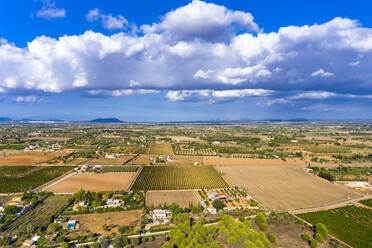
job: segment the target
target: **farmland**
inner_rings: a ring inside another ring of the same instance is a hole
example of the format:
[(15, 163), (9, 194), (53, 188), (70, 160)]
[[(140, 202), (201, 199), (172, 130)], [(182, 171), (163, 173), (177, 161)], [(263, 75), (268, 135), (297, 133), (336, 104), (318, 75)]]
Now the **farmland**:
[(148, 146), (141, 148), (138, 152), (142, 154), (161, 155), (174, 155), (172, 147), (170, 144), (152, 144)]
[(146, 201), (145, 201), (147, 206), (152, 206), (156, 207), (162, 205), (170, 205), (173, 203), (175, 203), (182, 208), (188, 207), (191, 205), (190, 204), (194, 206), (198, 206), (200, 203), (196, 194), (194, 191), (150, 191), (146, 193)]
[(130, 159), (134, 157), (132, 156), (121, 156), (119, 157), (114, 159), (108, 158), (100, 158), (94, 159), (87, 161), (87, 164), (94, 165), (121, 165)]
[(116, 228), (110, 231), (104, 231), (102, 226), (105, 224), (108, 225), (117, 225), (133, 226), (138, 223), (141, 216), (142, 212), (141, 210), (132, 210), (128, 211), (113, 212), (107, 213), (93, 214), (75, 215), (74, 218), (79, 221), (81, 226), (80, 229), (87, 230), (94, 233), (101, 234), (109, 234), (113, 231), (117, 231)]
[(28, 212), (24, 215), (8, 226), (7, 231), (6, 229), (5, 234), (16, 234), (21, 235), (20, 239), (24, 238), (27, 234), (30, 235), (38, 230), (42, 231), (47, 227), (50, 222), (52, 215), (58, 210), (62, 207), (68, 204), (68, 196), (51, 196), (38, 205), (36, 206), (34, 210)]
[(79, 173), (72, 176), (59, 183), (48, 189), (48, 191), (58, 193), (71, 193), (76, 192), (81, 189), (86, 190), (98, 192), (96, 191), (100, 191), (127, 190), (129, 187), (136, 174), (135, 172), (118, 172), (96, 173), (89, 173)]
[(33, 165), (48, 161), (53, 159), (61, 155), (59, 152), (24, 152), (26, 153), (22, 153), (2, 158), (1, 158), (0, 162), (0, 166), (18, 166)]
[(223, 166), (270, 166), (283, 165), (281, 166), (287, 165), (287, 163), (281, 160), (267, 159), (258, 159), (238, 158), (231, 158), (211, 157), (203, 157), (203, 161), (204, 165)]
[(358, 197), (359, 195), (305, 172), (300, 168), (289, 166), (217, 166), (216, 168), (223, 176), (230, 183), (234, 186), (245, 188), (249, 194), (269, 208), (277, 210), (289, 210), (320, 206), (342, 201)]
[(364, 248), (369, 247), (372, 243), (372, 235), (371, 237), (372, 229), (372, 210), (365, 208), (353, 206), (348, 206), (329, 210), (308, 213), (297, 215), (301, 218), (309, 222), (314, 225), (320, 222), (325, 224), (332, 235), (333, 235), (356, 248)]
[(67, 166), (0, 166), (0, 175), (1, 173), (0, 182), (0, 193), (6, 193), (21, 192), (27, 190), (33, 189), (73, 169), (75, 167)]
[(212, 166), (207, 166), (145, 166), (133, 185), (131, 190), (165, 190), (188, 189), (211, 188), (224, 188), (229, 186)]
[(360, 203), (368, 207), (372, 208), (372, 199), (367, 199), (369, 200), (364, 200), (360, 201)]

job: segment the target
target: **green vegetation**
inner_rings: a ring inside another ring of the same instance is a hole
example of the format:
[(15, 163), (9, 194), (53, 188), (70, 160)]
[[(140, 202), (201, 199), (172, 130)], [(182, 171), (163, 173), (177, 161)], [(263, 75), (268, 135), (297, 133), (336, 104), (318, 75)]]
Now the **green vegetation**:
[(185, 189), (212, 188), (225, 188), (230, 187), (222, 178), (218, 172), (211, 166), (145, 166), (136, 180), (132, 187), (132, 190), (162, 190)]
[(71, 166), (0, 166), (0, 193), (10, 193), (26, 191), (37, 187), (44, 184), (49, 181), (75, 168)]
[(13, 234), (17, 234), (20, 240), (24, 240), (26, 237), (31, 235), (38, 231), (45, 231), (48, 226), (52, 221), (54, 216), (56, 216), (65, 206), (69, 204), (69, 198), (66, 196), (50, 196), (37, 205), (33, 210), (29, 211), (14, 222), (9, 225), (4, 233), (4, 234), (8, 235)]
[(134, 165), (127, 165), (123, 166), (105, 166), (99, 171), (103, 173), (110, 172), (135, 172), (137, 171), (139, 167)]
[[(345, 206), (345, 207), (322, 211), (308, 213), (297, 215), (316, 226), (317, 223), (324, 223), (327, 227), (330, 233), (340, 239), (356, 248), (363, 248), (368, 247), (372, 242), (372, 236), (370, 235), (372, 232), (372, 210), (365, 208), (353, 206)], [(319, 225), (315, 227), (317, 232), (323, 235), (328, 234)]]
[(204, 226), (201, 222), (192, 223), (187, 215), (180, 214), (180, 218), (176, 216), (177, 221), (176, 228), (172, 229), (169, 236), (170, 241), (163, 245), (162, 248), (185, 247), (193, 247), (216, 248), (224, 247), (225, 243), (229, 247), (263, 248), (271, 248), (272, 246), (270, 242), (266, 237), (265, 233), (256, 231), (252, 228), (252, 224), (248, 219), (243, 222), (237, 221), (232, 216), (223, 216), (217, 225)]
[(366, 206), (371, 207), (372, 207), (372, 199), (366, 199), (368, 200), (364, 200), (360, 201), (360, 203)]
[(312, 172), (316, 174), (320, 177), (321, 177), (330, 181), (334, 181), (336, 177), (336, 175), (338, 180), (359, 180), (364, 181), (362, 180), (367, 180), (367, 175), (372, 175), (372, 166), (370, 167), (347, 167), (340, 165), (339, 166), (335, 168), (313, 167), (309, 167), (314, 171)]

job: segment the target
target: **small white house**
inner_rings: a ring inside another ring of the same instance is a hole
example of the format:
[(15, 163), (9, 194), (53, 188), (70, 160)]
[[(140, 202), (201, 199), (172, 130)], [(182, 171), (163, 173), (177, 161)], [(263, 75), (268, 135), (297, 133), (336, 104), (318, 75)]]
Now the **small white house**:
[(213, 207), (209, 207), (208, 206), (207, 211), (212, 214), (216, 214), (217, 213), (217, 209)]
[(156, 209), (154, 210), (153, 211), (153, 219), (165, 219), (172, 216), (172, 215), (171, 211), (168, 210)]

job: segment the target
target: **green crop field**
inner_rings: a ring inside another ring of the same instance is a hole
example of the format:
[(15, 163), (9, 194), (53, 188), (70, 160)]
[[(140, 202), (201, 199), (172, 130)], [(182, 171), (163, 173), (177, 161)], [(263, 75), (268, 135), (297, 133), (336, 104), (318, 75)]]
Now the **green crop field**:
[(139, 166), (133, 165), (127, 165), (123, 166), (106, 166), (102, 168), (102, 172), (104, 173), (109, 172), (136, 172), (138, 170)]
[(211, 166), (179, 166), (175, 167), (171, 166), (145, 166), (136, 180), (132, 187), (132, 190), (165, 190), (188, 189), (213, 188), (224, 188), (229, 187), (217, 171)]
[(360, 203), (366, 206), (371, 207), (372, 207), (372, 198), (370, 199), (360, 201)]
[(0, 193), (10, 193), (21, 192), (27, 190), (33, 189), (75, 168), (71, 166), (0, 166)]
[(322, 223), (326, 225), (331, 234), (335, 236), (343, 241), (356, 248), (364, 248), (371, 247), (372, 241), (372, 217), (372, 210), (366, 208), (353, 206), (346, 206), (344, 207), (322, 211), (307, 213), (297, 215), (300, 217), (314, 225), (317, 223)]

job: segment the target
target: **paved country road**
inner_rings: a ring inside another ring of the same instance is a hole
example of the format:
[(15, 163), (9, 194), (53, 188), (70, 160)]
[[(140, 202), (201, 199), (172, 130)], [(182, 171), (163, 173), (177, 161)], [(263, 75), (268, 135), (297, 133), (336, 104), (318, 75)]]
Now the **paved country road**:
[(363, 200), (372, 198), (372, 196), (365, 196), (358, 198), (342, 202), (329, 205), (320, 207), (309, 208), (303, 209), (294, 210), (288, 211), (289, 213), (294, 214), (298, 214), (308, 212), (313, 212), (317, 211), (330, 209), (344, 206), (348, 204), (349, 204)]

